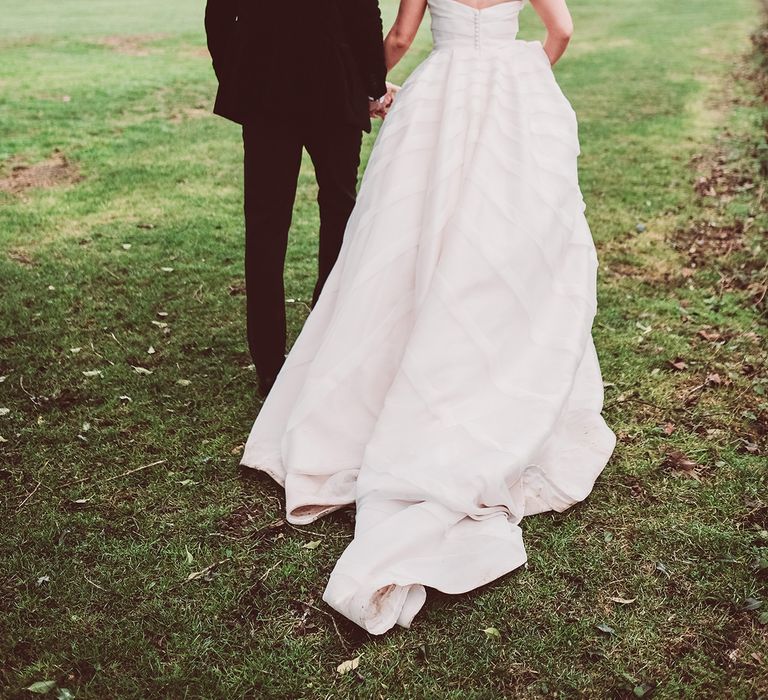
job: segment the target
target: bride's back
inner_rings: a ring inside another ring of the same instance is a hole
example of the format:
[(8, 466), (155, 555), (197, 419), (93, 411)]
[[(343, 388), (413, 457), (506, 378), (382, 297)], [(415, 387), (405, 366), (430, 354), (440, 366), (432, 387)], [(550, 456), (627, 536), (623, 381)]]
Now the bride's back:
[(518, 30), (518, 16), (524, 4), (523, 0), (504, 0), (492, 2), (485, 0), (440, 0), (428, 0), (434, 44), (436, 49), (451, 48), (469, 48), (477, 50), (508, 47), (516, 38)]
[(466, 5), (472, 9), (480, 11), (479, 10), (487, 9), (499, 4), (504, 4), (507, 2), (513, 2), (516, 0), (455, 0), (457, 3)]

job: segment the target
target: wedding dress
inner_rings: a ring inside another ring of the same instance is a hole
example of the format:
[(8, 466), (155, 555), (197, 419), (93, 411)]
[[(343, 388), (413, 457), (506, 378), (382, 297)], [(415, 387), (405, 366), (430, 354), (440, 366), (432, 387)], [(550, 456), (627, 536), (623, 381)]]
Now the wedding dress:
[(615, 437), (602, 418), (603, 386), (590, 328), (596, 311), (596, 255), (577, 178), (578, 137), (575, 113), (556, 82), (541, 42), (516, 40), (521, 0), (512, 0), (479, 11), (455, 0), (428, 0), (435, 48), (403, 85), (375, 143), (337, 263), (256, 420), (245, 447), (242, 464), (265, 472), (285, 488), (287, 522), (304, 525), (348, 504), (356, 505), (355, 537), (337, 561), (322, 597), (329, 605), (375, 635), (398, 624), (407, 628), (426, 600), (425, 585), (453, 595), (477, 588), (524, 564), (526, 557), (519, 524), (523, 516), (550, 510), (562, 511), (587, 496), (614, 449)]

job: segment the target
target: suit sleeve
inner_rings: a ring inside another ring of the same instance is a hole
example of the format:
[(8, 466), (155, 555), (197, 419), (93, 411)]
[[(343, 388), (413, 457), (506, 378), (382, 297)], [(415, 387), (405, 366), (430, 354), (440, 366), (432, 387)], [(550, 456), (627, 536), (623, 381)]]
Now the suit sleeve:
[(364, 81), (369, 97), (379, 98), (387, 92), (385, 81), (387, 72), (384, 55), (382, 20), (378, 0), (353, 0), (353, 5), (357, 7), (359, 13), (357, 30), (354, 34), (357, 54), (361, 67)]
[(235, 30), (235, 24), (237, 20), (237, 7), (236, 0), (208, 0), (205, 12), (205, 26), (208, 49), (212, 59), (214, 71), (220, 81), (229, 55)]

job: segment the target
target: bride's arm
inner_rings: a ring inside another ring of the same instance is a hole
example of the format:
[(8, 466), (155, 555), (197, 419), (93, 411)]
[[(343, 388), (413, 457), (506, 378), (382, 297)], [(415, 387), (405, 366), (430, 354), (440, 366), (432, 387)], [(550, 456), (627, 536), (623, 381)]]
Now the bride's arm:
[(552, 65), (564, 54), (573, 32), (573, 22), (565, 0), (529, 0), (532, 6), (544, 24), (547, 31), (544, 47)]
[(384, 42), (386, 67), (388, 71), (396, 65), (409, 49), (415, 37), (424, 15), (428, 0), (401, 0), (397, 17)]

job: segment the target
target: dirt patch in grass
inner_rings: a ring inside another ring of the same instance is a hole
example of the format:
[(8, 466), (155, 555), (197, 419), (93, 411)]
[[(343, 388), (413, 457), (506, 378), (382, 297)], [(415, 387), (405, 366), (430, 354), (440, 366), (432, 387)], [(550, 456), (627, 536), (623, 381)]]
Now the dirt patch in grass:
[(284, 523), (280, 520), (278, 524), (273, 522), (265, 527), (258, 528), (259, 519), (263, 517), (263, 510), (256, 504), (249, 504), (245, 503), (241, 504), (230, 513), (219, 521), (217, 531), (222, 534), (237, 538), (250, 534), (258, 535), (259, 539), (277, 528), (281, 527)]
[(744, 221), (736, 220), (727, 225), (720, 225), (711, 221), (694, 221), (690, 227), (677, 233), (671, 242), (674, 247), (687, 255), (689, 267), (701, 267), (714, 260), (720, 260), (743, 247)]
[(147, 34), (145, 35), (109, 36), (100, 38), (96, 43), (101, 46), (109, 48), (120, 54), (139, 57), (149, 55), (154, 51), (147, 45), (168, 37), (164, 34)]
[(209, 60), (211, 59), (210, 53), (206, 47), (196, 46), (194, 47), (189, 47), (182, 50), (181, 55), (186, 56), (197, 58), (203, 58)]
[(206, 106), (196, 106), (194, 107), (185, 107), (174, 110), (168, 120), (173, 123), (180, 123), (187, 120), (212, 116), (212, 112), (210, 108)]
[(31, 266), (35, 264), (34, 260), (23, 250), (18, 248), (9, 250), (7, 254), (8, 259), (18, 264), (26, 267)]
[[(709, 157), (703, 154), (697, 154), (692, 160), (692, 165), (696, 168), (698, 177), (694, 186), (698, 196), (718, 198), (721, 204), (731, 200), (739, 193), (754, 188), (755, 184), (751, 176), (744, 172), (731, 168), (727, 154), (720, 152), (716, 152)], [(733, 137), (726, 131), (725, 138)]]
[(12, 194), (19, 194), (31, 189), (49, 188), (64, 184), (75, 183), (83, 179), (77, 166), (70, 162), (62, 152), (56, 150), (50, 159), (31, 165), (22, 163), (17, 161), (10, 164), (10, 170), (7, 176), (0, 178), (0, 191)]
[(603, 246), (603, 274), (613, 278), (632, 279), (652, 285), (656, 288), (673, 288), (681, 285), (690, 274), (690, 270), (685, 267), (685, 262), (676, 246), (670, 245), (670, 239), (675, 235), (672, 218), (663, 216), (656, 220), (647, 223), (643, 231), (635, 232), (623, 239), (608, 243)]

